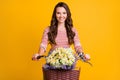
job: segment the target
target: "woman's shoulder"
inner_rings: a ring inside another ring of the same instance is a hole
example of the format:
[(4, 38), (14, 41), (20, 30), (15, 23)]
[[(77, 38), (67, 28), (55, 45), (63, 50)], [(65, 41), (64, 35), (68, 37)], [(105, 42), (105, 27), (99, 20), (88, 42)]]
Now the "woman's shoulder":
[(49, 26), (44, 29), (45, 32), (49, 32)]
[(77, 31), (75, 27), (72, 27), (73, 32), (76, 32)]

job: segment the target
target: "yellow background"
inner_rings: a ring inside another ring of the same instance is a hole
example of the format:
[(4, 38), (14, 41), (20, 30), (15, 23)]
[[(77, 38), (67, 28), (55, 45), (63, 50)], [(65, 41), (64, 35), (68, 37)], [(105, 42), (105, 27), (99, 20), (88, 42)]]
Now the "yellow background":
[[(53, 10), (54, 7), (60, 0), (0, 0), (0, 80), (42, 80), (42, 72), (41, 68), (45, 61), (44, 59), (40, 59), (42, 60), (36, 62), (31, 60), (32, 55), (38, 51), (39, 46), (41, 39), (43, 31), (50, 23), (51, 17)], [(119, 60), (120, 54), (120, 44), (119, 40), (120, 34), (120, 25), (119, 20), (120, 22), (119, 0), (62, 0), (68, 4), (72, 13), (72, 17), (73, 19), (74, 25), (78, 31), (81, 43), (83, 47), (85, 53), (89, 53), (91, 56), (91, 62), (93, 63), (93, 67), (90, 66), (80, 61), (79, 60), (77, 66), (81, 66), (81, 72), (80, 79), (83, 80), (120, 80), (120, 58)], [(49, 45), (47, 49), (48, 51), (50, 46)]]

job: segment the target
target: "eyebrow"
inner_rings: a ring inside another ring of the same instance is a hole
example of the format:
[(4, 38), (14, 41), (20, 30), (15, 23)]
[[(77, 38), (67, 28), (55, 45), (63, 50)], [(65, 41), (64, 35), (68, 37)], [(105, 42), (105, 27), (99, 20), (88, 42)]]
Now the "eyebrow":
[[(59, 11), (57, 12), (56, 10), (56, 13), (61, 13)], [(61, 12), (64, 13), (68, 13), (66, 12)]]

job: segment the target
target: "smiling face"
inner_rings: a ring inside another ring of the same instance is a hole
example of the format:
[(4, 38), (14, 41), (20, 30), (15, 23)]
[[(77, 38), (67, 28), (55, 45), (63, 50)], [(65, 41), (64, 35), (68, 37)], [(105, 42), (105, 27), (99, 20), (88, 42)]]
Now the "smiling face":
[(67, 13), (64, 7), (57, 7), (56, 10), (56, 18), (59, 24), (60, 23), (65, 23), (65, 21), (67, 17)]

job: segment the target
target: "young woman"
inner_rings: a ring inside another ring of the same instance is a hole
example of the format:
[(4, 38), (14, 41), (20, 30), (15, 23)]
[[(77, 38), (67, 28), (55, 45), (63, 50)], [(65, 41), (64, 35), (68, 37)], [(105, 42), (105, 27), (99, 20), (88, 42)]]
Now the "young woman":
[[(38, 56), (43, 55), (46, 50), (48, 44), (52, 45), (51, 46), (50, 52), (54, 50), (56, 48), (61, 47), (65, 48), (69, 48), (71, 44), (74, 44), (74, 46), (76, 53), (82, 53), (83, 51), (82, 47), (79, 40), (78, 34), (76, 29), (74, 28), (73, 23), (71, 16), (71, 13), (69, 8), (67, 4), (63, 2), (59, 2), (55, 7), (53, 13), (50, 26), (45, 29), (43, 35), (42, 39), (38, 53), (33, 56), (33, 60), (38, 60), (37, 58)], [(90, 58), (85, 57), (88, 59)]]

